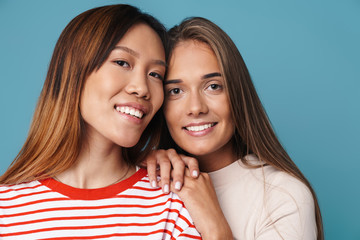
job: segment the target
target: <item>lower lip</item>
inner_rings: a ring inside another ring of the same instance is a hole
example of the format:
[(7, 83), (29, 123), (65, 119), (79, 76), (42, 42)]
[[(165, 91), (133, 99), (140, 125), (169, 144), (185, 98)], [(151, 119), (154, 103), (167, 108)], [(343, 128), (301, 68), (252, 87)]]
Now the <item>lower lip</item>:
[(121, 117), (124, 118), (129, 121), (136, 124), (140, 124), (142, 121), (143, 120), (136, 117), (120, 112), (119, 112), (115, 110), (116, 113), (120, 114)]
[(190, 131), (186, 129), (183, 130), (189, 135), (195, 137), (200, 137), (205, 136), (214, 130), (214, 129), (216, 125), (215, 125), (211, 127), (200, 131)]

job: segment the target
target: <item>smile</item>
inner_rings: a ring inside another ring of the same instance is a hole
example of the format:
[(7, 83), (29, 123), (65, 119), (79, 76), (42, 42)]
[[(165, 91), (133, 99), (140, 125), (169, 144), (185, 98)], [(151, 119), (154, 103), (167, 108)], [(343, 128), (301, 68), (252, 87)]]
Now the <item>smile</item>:
[(143, 117), (144, 113), (141, 111), (135, 108), (130, 107), (126, 106), (117, 106), (116, 105), (115, 110), (118, 112), (126, 114), (140, 119)]
[(183, 127), (187, 130), (193, 132), (203, 131), (204, 130), (212, 127), (217, 123), (212, 123), (210, 124), (206, 124), (197, 126), (193, 126)]

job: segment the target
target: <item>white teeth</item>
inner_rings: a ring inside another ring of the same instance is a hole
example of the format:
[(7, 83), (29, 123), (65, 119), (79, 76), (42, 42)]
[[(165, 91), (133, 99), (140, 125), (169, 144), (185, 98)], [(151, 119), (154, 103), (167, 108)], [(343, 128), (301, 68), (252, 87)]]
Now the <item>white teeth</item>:
[(215, 125), (213, 124), (204, 124), (206, 125), (195, 126), (185, 127), (188, 131), (192, 131), (196, 132), (198, 131), (202, 131), (211, 127)]
[(134, 116), (141, 119), (143, 116), (143, 112), (140, 111), (140, 110), (126, 106), (127, 107), (121, 106), (123, 107), (116, 106), (116, 111), (127, 114), (128, 115)]

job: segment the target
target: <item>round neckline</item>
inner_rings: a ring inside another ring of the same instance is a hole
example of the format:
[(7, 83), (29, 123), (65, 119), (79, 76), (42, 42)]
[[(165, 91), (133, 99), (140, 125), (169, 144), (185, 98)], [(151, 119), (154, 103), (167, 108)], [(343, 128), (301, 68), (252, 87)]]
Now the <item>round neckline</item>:
[(39, 182), (52, 190), (72, 199), (81, 200), (95, 200), (109, 198), (113, 197), (122, 192), (133, 186), (134, 184), (147, 175), (147, 171), (141, 168), (130, 177), (119, 182), (105, 187), (92, 189), (87, 189), (77, 188), (67, 185), (52, 178), (49, 178), (44, 180), (40, 180)]
[(215, 188), (225, 185), (229, 184), (233, 184), (228, 180), (233, 178), (235, 173), (236, 176), (235, 177), (237, 177), (238, 171), (234, 169), (236, 169), (240, 167), (239, 162), (241, 162), (241, 160), (237, 160), (232, 163), (220, 169), (210, 172), (208, 172), (209, 175)]
[[(240, 179), (249, 172), (252, 172), (257, 169), (262, 169), (260, 168), (252, 168), (247, 166), (243, 163), (241, 158), (222, 168), (208, 173), (210, 177), (215, 188), (231, 184), (233, 184), (233, 181), (237, 181)], [(253, 163), (255, 167), (259, 160), (256, 156), (252, 154), (247, 154), (244, 158), (251, 163)]]

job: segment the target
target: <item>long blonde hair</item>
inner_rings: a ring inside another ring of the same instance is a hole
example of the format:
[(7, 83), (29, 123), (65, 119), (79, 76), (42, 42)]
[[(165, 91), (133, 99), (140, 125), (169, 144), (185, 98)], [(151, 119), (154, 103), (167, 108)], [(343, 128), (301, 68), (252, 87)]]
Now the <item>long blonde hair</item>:
[[(237, 157), (247, 164), (245, 156), (250, 153), (254, 154), (267, 165), (270, 165), (295, 177), (305, 184), (310, 190), (313, 196), (315, 203), (315, 212), (317, 228), (317, 235), (319, 240), (324, 239), (322, 221), (319, 205), (314, 191), (308, 181), (288, 155), (276, 136), (254, 86), (247, 68), (243, 59), (235, 44), (227, 34), (217, 25), (206, 19), (198, 17), (194, 17), (185, 20), (180, 24), (169, 30), (168, 59), (170, 59), (171, 52), (180, 41), (193, 40), (203, 42), (209, 45), (216, 55), (223, 77), (224, 77), (234, 124), (236, 129), (232, 141)], [(165, 140), (170, 136), (167, 130), (163, 128), (163, 136), (161, 146), (165, 148), (172, 147), (179, 149), (173, 141)]]
[[(79, 108), (80, 97), (85, 81), (90, 74), (100, 68), (111, 52), (130, 27), (139, 22), (149, 25), (160, 37), (165, 46), (166, 42), (166, 30), (163, 25), (151, 16), (143, 13), (133, 6), (118, 4), (91, 9), (75, 17), (66, 27), (61, 34), (55, 47), (43, 88), (37, 104), (27, 139), (19, 153), (9, 168), (0, 178), (0, 184), (13, 184), (46, 178), (62, 172), (74, 164), (80, 151), (82, 137), (84, 133), (84, 125)], [(130, 164), (134, 164), (156, 146), (159, 140), (159, 131), (163, 120), (157, 113), (144, 132), (138, 144), (131, 148), (122, 150), (124, 159)]]

